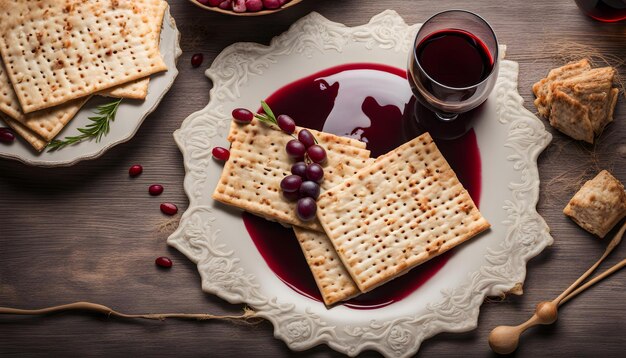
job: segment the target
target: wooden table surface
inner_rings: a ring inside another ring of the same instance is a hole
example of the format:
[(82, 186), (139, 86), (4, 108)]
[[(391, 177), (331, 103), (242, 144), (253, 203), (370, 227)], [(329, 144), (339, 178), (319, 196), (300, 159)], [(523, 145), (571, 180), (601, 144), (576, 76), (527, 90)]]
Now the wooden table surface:
[[(501, 43), (508, 45), (507, 58), (520, 62), (520, 92), (527, 108), (533, 111), (531, 84), (584, 47), (617, 60), (626, 58), (626, 24), (603, 24), (591, 20), (579, 12), (573, 1), (521, 1), (309, 0), (276, 15), (254, 18), (237, 18), (206, 12), (183, 0), (170, 1), (172, 13), (182, 34), (183, 54), (178, 65), (180, 73), (174, 86), (132, 140), (110, 150), (99, 159), (82, 162), (71, 167), (50, 169), (29, 167), (15, 161), (0, 159), (0, 306), (35, 308), (82, 300), (100, 303), (125, 312), (209, 312), (215, 314), (238, 314), (242, 308), (202, 292), (195, 265), (166, 244), (167, 234), (157, 229), (167, 218), (159, 212), (160, 201), (176, 202), (183, 211), (188, 203), (182, 187), (184, 172), (182, 157), (171, 136), (185, 118), (206, 105), (211, 84), (202, 73), (225, 46), (242, 41), (267, 43), (301, 17), (314, 10), (332, 20), (352, 26), (362, 24), (385, 9), (396, 9), (408, 23), (422, 22), (433, 13), (450, 8), (463, 8), (482, 14), (494, 27)], [(595, 239), (562, 215), (561, 210), (577, 188), (575, 184), (580, 178), (590, 178), (601, 168), (611, 168), (615, 176), (626, 183), (626, 97), (619, 98), (615, 119), (595, 147), (578, 144), (550, 128), (555, 140), (539, 159), (542, 193), (538, 208), (550, 227), (556, 242), (529, 263), (524, 295), (484, 303), (476, 330), (460, 334), (441, 334), (423, 343), (419, 353), (424, 356), (490, 356), (487, 337), (491, 329), (500, 324), (517, 324), (531, 316), (537, 302), (554, 298), (600, 256), (607, 241)], [(245, 356), (258, 357), (295, 356), (318, 357), (339, 355), (324, 345), (301, 353), (291, 352), (283, 342), (273, 338), (273, 327), (265, 321), (253, 327), (222, 322), (157, 322), (122, 320), (87, 314), (62, 314), (46, 317), (0, 316), (0, 356), (153, 356)], [(518, 357), (544, 356), (622, 356), (626, 348), (626, 292), (624, 273), (617, 274), (562, 308), (557, 324), (528, 331), (517, 353)], [(164, 254), (172, 258), (175, 266), (167, 272), (156, 268), (153, 259)], [(158, 198), (146, 194), (148, 184), (162, 183), (166, 191)], [(130, 180), (126, 170), (134, 163), (143, 164), (144, 174)], [(205, 60), (201, 68), (191, 68), (190, 59), (193, 53), (203, 53)], [(626, 248), (621, 247), (610, 258), (604, 268), (626, 256)], [(362, 356), (379, 356), (370, 351)]]

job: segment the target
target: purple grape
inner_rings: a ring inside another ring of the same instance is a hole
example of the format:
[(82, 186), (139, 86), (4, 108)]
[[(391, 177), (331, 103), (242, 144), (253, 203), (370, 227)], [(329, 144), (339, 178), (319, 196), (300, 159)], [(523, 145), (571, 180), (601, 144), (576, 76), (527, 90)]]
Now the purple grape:
[(301, 177), (296, 175), (289, 175), (282, 179), (280, 186), (283, 192), (297, 192), (299, 189), (303, 181)]
[(283, 191), (282, 194), (285, 199), (289, 201), (297, 201), (300, 197), (299, 193), (298, 191), (292, 192), (287, 192)]
[(302, 162), (298, 162), (294, 164), (293, 164), (291, 168), (291, 173), (295, 175), (297, 175), (303, 178), (306, 178), (306, 173), (307, 167), (306, 163)]
[(297, 158), (303, 158), (304, 155), (307, 149), (305, 147), (301, 142), (295, 139), (294, 139), (292, 140), (291, 140), (287, 143), (286, 148), (287, 153), (290, 157)]
[(320, 146), (316, 144), (309, 147), (306, 151), (306, 152), (308, 156), (311, 160), (312, 161), (316, 163), (323, 163), (326, 159), (326, 151)]
[(316, 203), (314, 199), (309, 197), (305, 197), (298, 200), (296, 209), (296, 213), (300, 220), (305, 221), (309, 221), (315, 218), (317, 208)]
[(317, 163), (310, 163), (306, 168), (304, 177), (311, 181), (318, 183), (320, 183), (322, 180), (324, 176), (324, 171), (321, 165)]
[(295, 130), (296, 124), (295, 126), (295, 121), (290, 117), (288, 115), (282, 114), (277, 117), (277, 122), (280, 129), (288, 134), (292, 134)]
[(310, 131), (306, 129), (302, 129), (298, 134), (298, 140), (304, 144), (306, 148), (308, 148), (315, 144), (315, 140), (313, 135)]
[(243, 108), (237, 108), (232, 111), (232, 117), (233, 117), (235, 121), (243, 124), (247, 124), (251, 122), (254, 116), (252, 112), (247, 109)]
[(308, 197), (315, 199), (319, 198), (320, 192), (320, 186), (316, 183), (312, 181), (303, 181), (299, 189), (299, 193), (301, 198)]

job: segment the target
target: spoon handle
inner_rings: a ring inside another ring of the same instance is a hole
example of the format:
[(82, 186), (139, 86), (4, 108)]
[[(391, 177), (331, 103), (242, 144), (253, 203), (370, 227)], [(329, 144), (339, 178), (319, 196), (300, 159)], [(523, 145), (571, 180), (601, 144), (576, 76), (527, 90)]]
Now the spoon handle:
[(591, 286), (626, 266), (626, 259), (623, 260), (604, 272), (586, 283), (565, 297), (560, 301), (559, 306), (565, 303), (571, 299)]
[(597, 262), (593, 265), (582, 275), (569, 287), (558, 296), (553, 302), (559, 305), (561, 301), (571, 294), (586, 278), (594, 272), (597, 268), (621, 241), (625, 231), (626, 231), (626, 220), (624, 222), (619, 230), (608, 245), (604, 253)]

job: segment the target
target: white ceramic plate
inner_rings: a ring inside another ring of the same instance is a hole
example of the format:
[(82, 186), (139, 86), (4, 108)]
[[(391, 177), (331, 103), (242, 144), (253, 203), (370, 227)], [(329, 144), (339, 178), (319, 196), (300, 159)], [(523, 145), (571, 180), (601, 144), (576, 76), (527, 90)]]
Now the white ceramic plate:
[(210, 157), (213, 146), (228, 146), (226, 139), (231, 110), (236, 107), (257, 108), (259, 101), (290, 82), (332, 66), (358, 62), (381, 63), (405, 69), (409, 49), (419, 25), (408, 26), (397, 13), (388, 10), (374, 17), (368, 24), (351, 28), (327, 20), (317, 13), (313, 13), (296, 22), (287, 32), (275, 38), (270, 46), (248, 43), (237, 43), (225, 49), (206, 72), (214, 84), (207, 107), (189, 116), (174, 136), (183, 154), (186, 171), (184, 186), (190, 201), (189, 209), (183, 215), (178, 230), (169, 237), (168, 243), (182, 252), (198, 265), (204, 291), (217, 295), (232, 303), (247, 303), (274, 324), (276, 337), (285, 341), (293, 350), (304, 350), (319, 344), (326, 344), (340, 352), (355, 355), (364, 350), (376, 350), (387, 356), (402, 357), (415, 353), (423, 340), (441, 332), (463, 332), (476, 327), (480, 306), (486, 295), (498, 295), (521, 286), (525, 278), (526, 262), (553, 242), (547, 226), (535, 209), (539, 192), (539, 180), (536, 159), (552, 138), (540, 121), (524, 108), (517, 90), (518, 64), (502, 60), (497, 84), (485, 106), (484, 115), (475, 127), (482, 160), (482, 191), (480, 210), (492, 225), (492, 229), (484, 235), (457, 248), (445, 266), (426, 283), (404, 299), (383, 308), (364, 311), (338, 306), (331, 309), (292, 290), (271, 271), (253, 244), (236, 210), (225, 210), (210, 199), (222, 167)]
[[(109, 133), (98, 142), (94, 140), (82, 142), (76, 145), (66, 147), (58, 151), (48, 152), (44, 149), (41, 153), (36, 152), (31, 146), (16, 135), (17, 139), (10, 145), (0, 144), (0, 157), (15, 159), (30, 165), (49, 167), (72, 165), (82, 160), (96, 158), (100, 156), (110, 148), (131, 139), (147, 116), (154, 111), (171, 86), (178, 74), (176, 63), (182, 52), (179, 45), (180, 35), (173, 18), (170, 14), (168, 9), (163, 22), (160, 40), (160, 52), (169, 69), (165, 72), (159, 73), (151, 76), (147, 98), (141, 101), (127, 99), (123, 100), (118, 109), (116, 119), (111, 125)], [(88, 117), (92, 116), (95, 109), (98, 105), (110, 102), (111, 98), (94, 97), (82, 108), (74, 119), (58, 134), (57, 139), (78, 134), (77, 128), (85, 127), (89, 122)]]

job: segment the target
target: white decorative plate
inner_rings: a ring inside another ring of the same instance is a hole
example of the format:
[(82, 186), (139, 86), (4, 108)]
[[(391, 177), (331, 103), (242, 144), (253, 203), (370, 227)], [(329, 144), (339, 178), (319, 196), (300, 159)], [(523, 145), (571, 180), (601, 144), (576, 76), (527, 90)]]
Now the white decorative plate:
[[(98, 142), (94, 140), (82, 142), (76, 145), (66, 147), (58, 151), (48, 152), (44, 149), (41, 153), (35, 152), (29, 144), (18, 138), (10, 145), (0, 144), (0, 157), (16, 159), (30, 165), (49, 167), (72, 165), (82, 160), (96, 158), (102, 155), (110, 148), (132, 138), (146, 117), (154, 111), (173, 83), (178, 74), (176, 63), (182, 52), (179, 45), (180, 35), (173, 18), (170, 14), (168, 9), (163, 22), (160, 40), (160, 52), (168, 67), (167, 71), (151, 76), (147, 98), (141, 101), (127, 99), (123, 100), (118, 109), (116, 119), (111, 125), (109, 133)], [(79, 112), (75, 118), (58, 134), (57, 139), (78, 134), (77, 128), (85, 127), (89, 122), (88, 117), (92, 116), (95, 109), (98, 105), (110, 102), (113, 99), (96, 97), (90, 100)]]
[(475, 129), (482, 160), (482, 192), (480, 210), (492, 225), (492, 229), (484, 235), (457, 248), (447, 264), (422, 286), (407, 297), (386, 307), (364, 311), (339, 305), (328, 310), (323, 304), (297, 293), (281, 281), (268, 267), (251, 240), (240, 218), (240, 213), (213, 202), (211, 195), (220, 175), (221, 167), (211, 156), (213, 146), (228, 146), (226, 139), (231, 110), (236, 107), (257, 108), (259, 101), (290, 82), (332, 66), (357, 62), (380, 63), (406, 69), (407, 55), (419, 25), (408, 26), (397, 13), (387, 10), (371, 19), (368, 24), (351, 28), (328, 20), (315, 12), (296, 22), (286, 33), (275, 38), (269, 46), (250, 43), (237, 43), (225, 49), (206, 72), (214, 84), (207, 107), (189, 116), (173, 135), (183, 154), (186, 171), (184, 186), (190, 201), (189, 209), (183, 215), (178, 229), (167, 241), (196, 263), (202, 279), (202, 289), (233, 303), (245, 303), (274, 324), (276, 337), (285, 341), (292, 350), (304, 350), (321, 343), (352, 356), (364, 350), (376, 350), (387, 356), (404, 357), (415, 353), (423, 340), (441, 332), (464, 332), (476, 327), (480, 305), (487, 295), (499, 295), (524, 283), (527, 261), (553, 242), (548, 227), (535, 209), (539, 193), (539, 180), (536, 159), (551, 140), (541, 121), (524, 108), (517, 90), (518, 64), (502, 60), (497, 84)]

